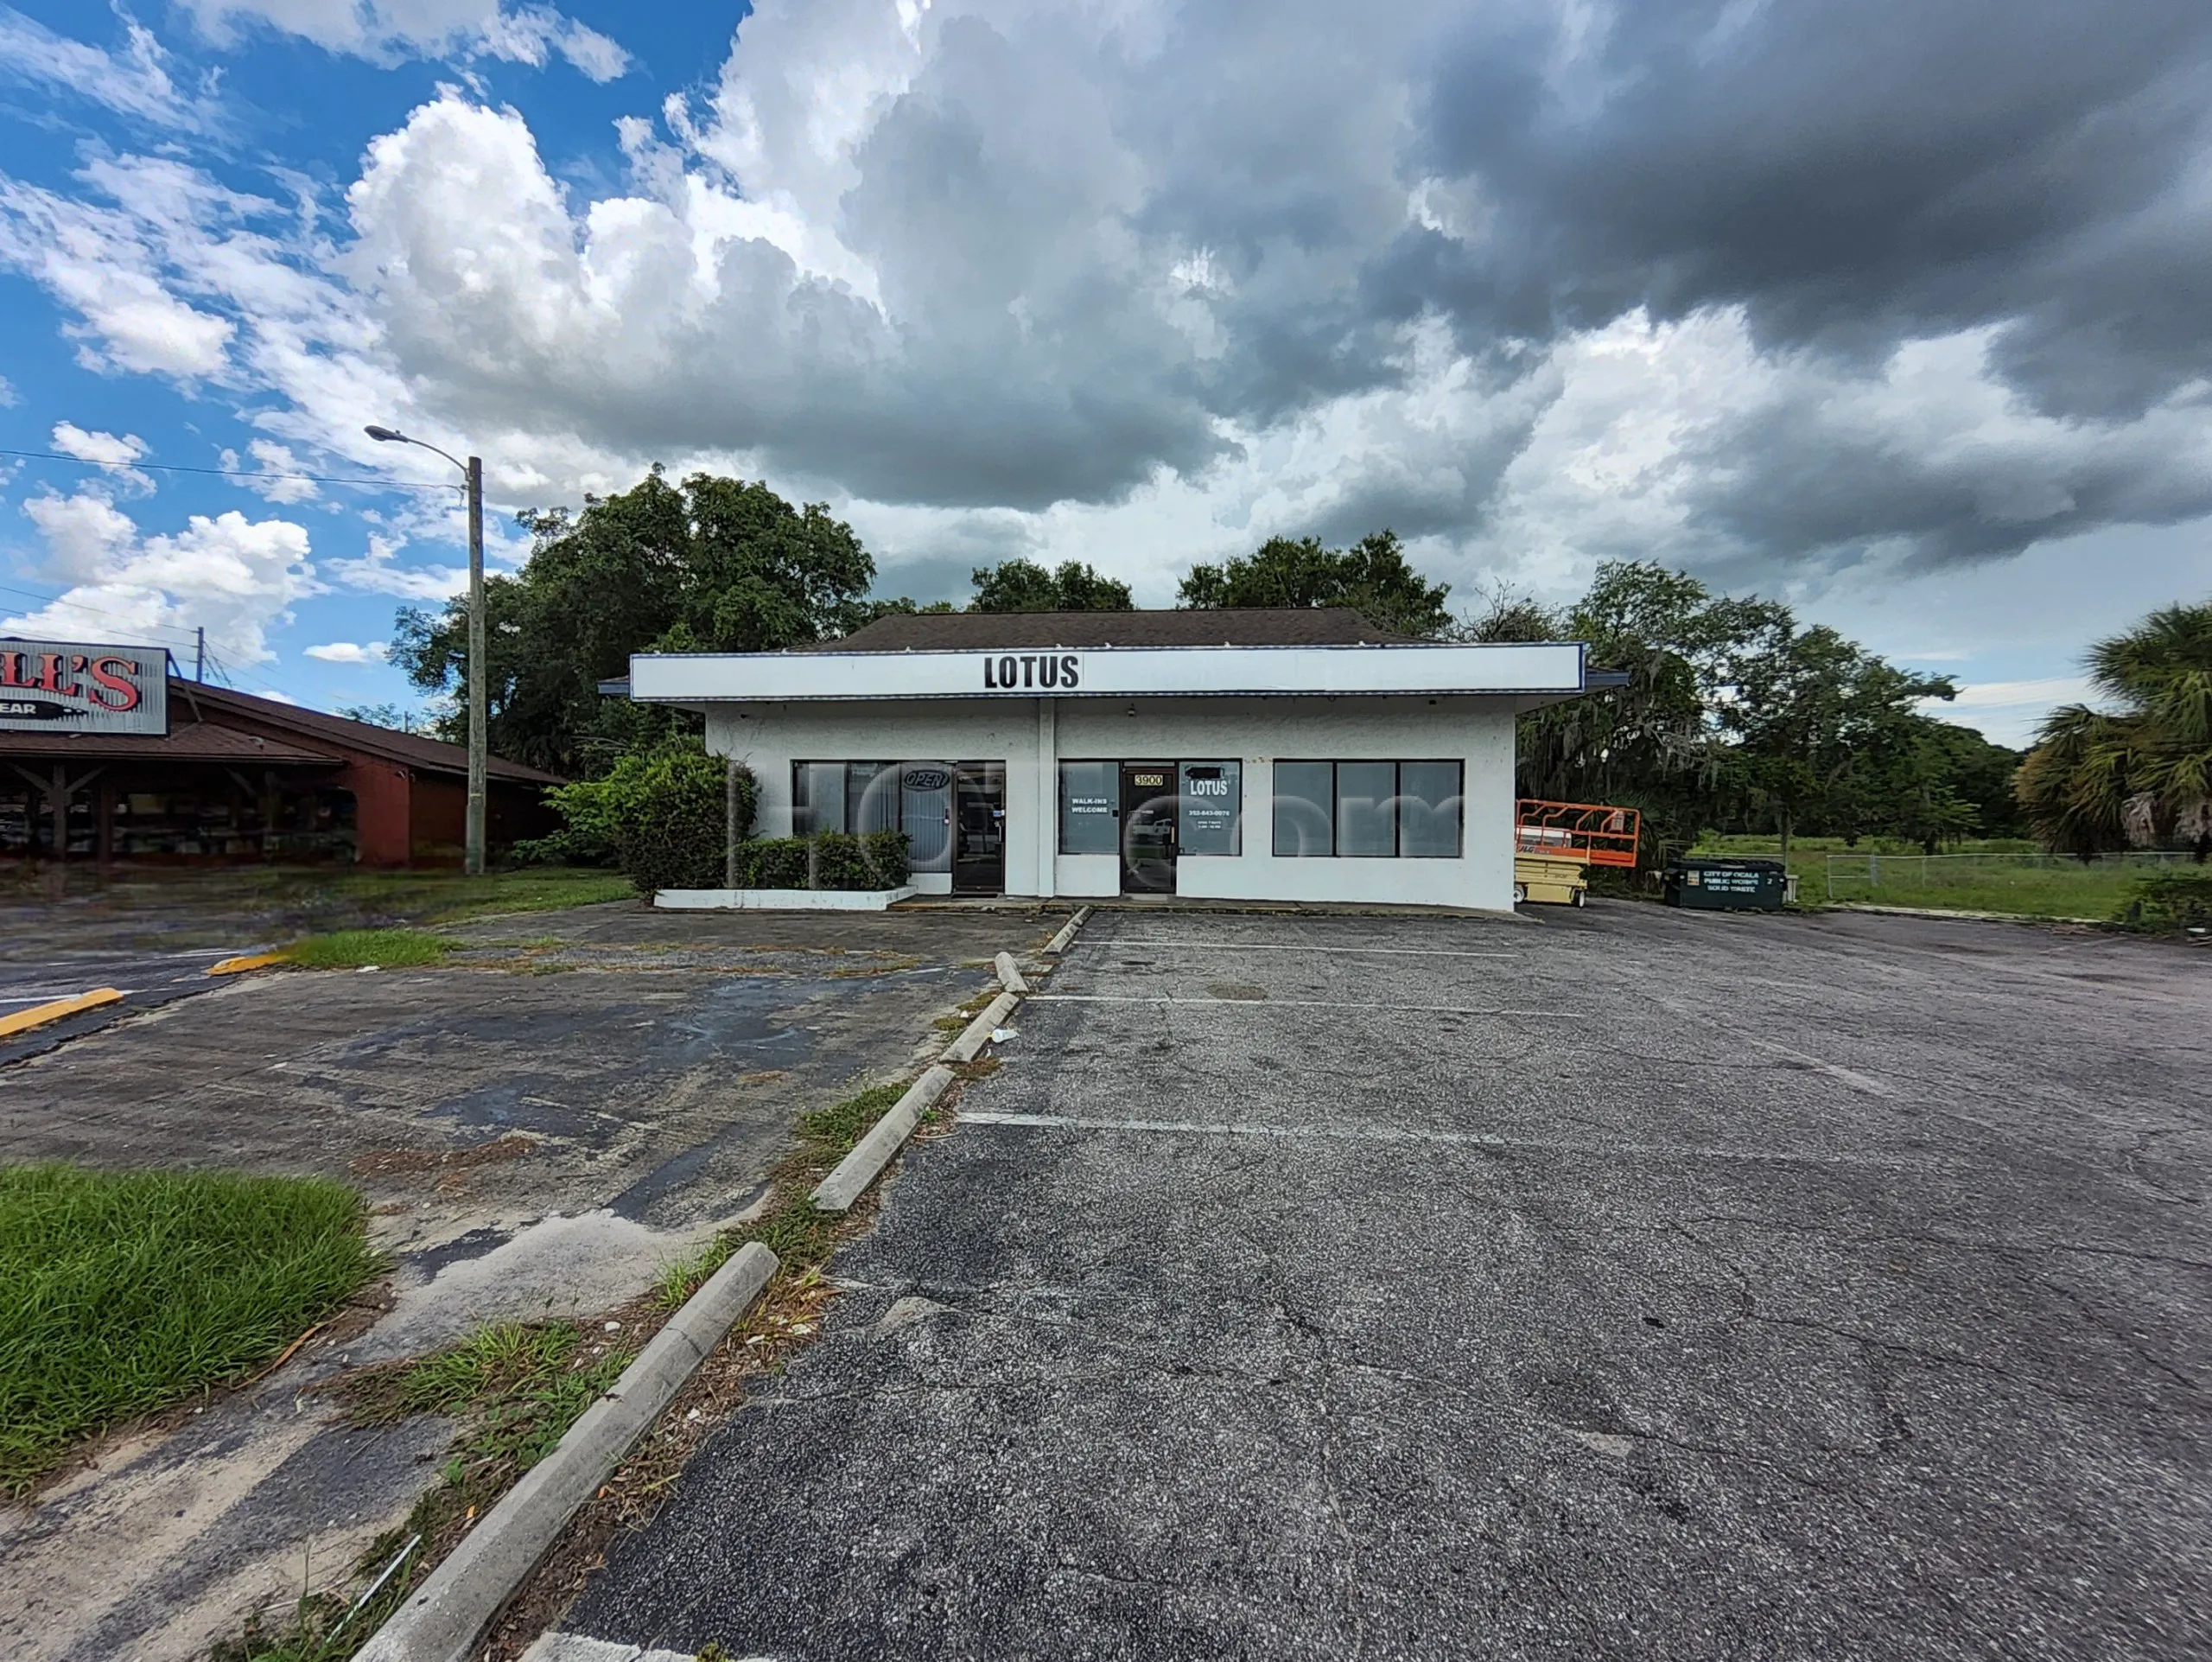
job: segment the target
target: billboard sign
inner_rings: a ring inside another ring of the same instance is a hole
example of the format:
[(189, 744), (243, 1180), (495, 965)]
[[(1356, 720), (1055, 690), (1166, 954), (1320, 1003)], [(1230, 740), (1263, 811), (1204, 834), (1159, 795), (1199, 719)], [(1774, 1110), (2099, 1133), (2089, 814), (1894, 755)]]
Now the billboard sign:
[(166, 735), (169, 729), (166, 694), (168, 655), (162, 649), (0, 639), (0, 731), (61, 734), (92, 733)]

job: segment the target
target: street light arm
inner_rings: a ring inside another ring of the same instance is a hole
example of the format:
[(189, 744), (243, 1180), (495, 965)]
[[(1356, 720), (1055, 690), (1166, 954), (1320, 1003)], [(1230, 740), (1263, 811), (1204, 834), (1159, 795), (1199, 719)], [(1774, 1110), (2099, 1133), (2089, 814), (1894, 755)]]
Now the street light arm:
[(379, 442), (394, 442), (414, 445), (439, 455), (466, 474), (468, 470), (466, 464), (438, 447), (393, 430), (371, 424), (364, 430), (370, 437)]

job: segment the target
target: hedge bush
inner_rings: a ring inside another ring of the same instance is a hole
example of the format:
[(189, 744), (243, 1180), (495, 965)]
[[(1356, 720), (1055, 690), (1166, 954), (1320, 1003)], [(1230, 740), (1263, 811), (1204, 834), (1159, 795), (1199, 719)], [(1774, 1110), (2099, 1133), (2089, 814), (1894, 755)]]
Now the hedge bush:
[(747, 888), (861, 891), (895, 888), (906, 882), (909, 869), (909, 841), (905, 832), (884, 831), (857, 837), (842, 833), (822, 833), (810, 837), (758, 838), (748, 841), (740, 850), (740, 886)]
[[(622, 869), (639, 892), (649, 895), (661, 888), (721, 888), (726, 882), (728, 762), (707, 755), (694, 740), (677, 740), (645, 751), (626, 753), (605, 776), (551, 789), (547, 799), (567, 820), (566, 837), (575, 846), (611, 846)], [(739, 767), (738, 834), (741, 839), (750, 832), (758, 791), (752, 774)]]
[(2190, 928), (2212, 929), (2212, 869), (2201, 868), (2161, 871), (2136, 883), (2132, 895), (2117, 914), (2116, 921), (2148, 933), (2183, 933)]

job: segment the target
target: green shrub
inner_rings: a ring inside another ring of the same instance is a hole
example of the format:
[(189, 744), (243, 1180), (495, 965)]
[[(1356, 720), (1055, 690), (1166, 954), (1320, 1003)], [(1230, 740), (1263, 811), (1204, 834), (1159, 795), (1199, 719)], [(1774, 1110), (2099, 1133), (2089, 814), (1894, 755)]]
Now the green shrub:
[(758, 889), (802, 889), (808, 887), (809, 852), (806, 839), (793, 837), (753, 839), (740, 850), (740, 887)]
[(755, 838), (743, 843), (739, 852), (739, 885), (745, 888), (861, 891), (895, 888), (906, 882), (909, 869), (909, 839), (904, 832), (884, 831), (856, 836), (830, 831), (809, 837)]
[[(726, 881), (728, 763), (706, 754), (693, 739), (671, 739), (650, 750), (625, 754), (606, 775), (550, 790), (547, 799), (568, 821), (566, 831), (556, 834), (569, 854), (596, 847), (610, 848), (635, 888), (649, 895), (658, 889), (721, 888)], [(738, 835), (742, 839), (751, 830), (758, 787), (749, 770), (739, 767)]]
[(2180, 933), (2189, 929), (2212, 929), (2212, 869), (2201, 868), (2161, 871), (2138, 882), (2116, 916), (2116, 921), (2148, 933)]

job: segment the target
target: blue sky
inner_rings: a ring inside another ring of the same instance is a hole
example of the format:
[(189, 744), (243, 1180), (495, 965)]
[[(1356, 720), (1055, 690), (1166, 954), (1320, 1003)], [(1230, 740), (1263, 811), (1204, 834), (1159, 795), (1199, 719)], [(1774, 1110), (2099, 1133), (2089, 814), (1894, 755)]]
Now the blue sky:
[[(1109, 0), (1065, 9), (993, 0), (769, 0), (760, 7), (550, 5), (511, 0), (179, 0), (140, 10), (0, 0), (0, 448), (88, 457), (0, 468), (0, 627), (186, 646), (201, 626), (234, 683), (322, 706), (412, 700), (378, 653), (398, 604), (438, 602), (463, 557), (442, 462), (364, 439), (375, 420), (487, 457), (495, 562), (520, 557), (508, 515), (627, 486), (652, 462), (754, 476), (849, 517), (877, 557), (884, 592), (962, 594), (969, 566), (1011, 556), (1087, 559), (1166, 604), (1179, 570), (1287, 532), (1346, 540), (1386, 523), (1467, 603), (1498, 583), (1564, 599), (1602, 558), (1655, 557), (1738, 591), (1759, 589), (1967, 687), (1953, 716), (2016, 742), (2053, 701), (2078, 695), (2081, 648), (2155, 605), (2212, 590), (2212, 326), (2200, 273), (2212, 226), (2212, 12), (2151, 0), (2084, 34), (2073, 5), (2020, 0), (1993, 36), (1977, 0), (1658, 0), (1618, 8), (1545, 0), (1381, 0), (1353, 15), (1309, 0)], [(417, 490), (169, 474), (151, 464), (393, 478)]]

